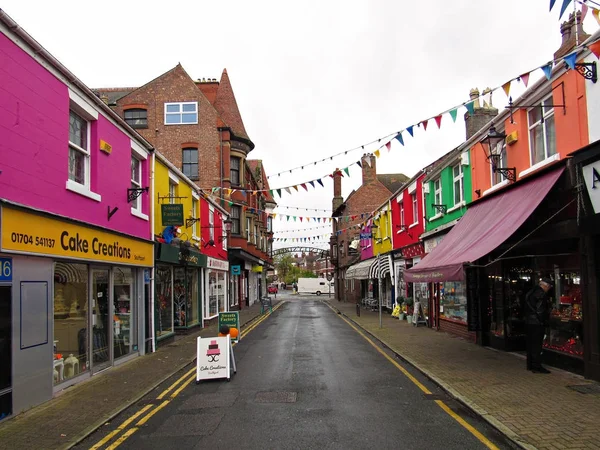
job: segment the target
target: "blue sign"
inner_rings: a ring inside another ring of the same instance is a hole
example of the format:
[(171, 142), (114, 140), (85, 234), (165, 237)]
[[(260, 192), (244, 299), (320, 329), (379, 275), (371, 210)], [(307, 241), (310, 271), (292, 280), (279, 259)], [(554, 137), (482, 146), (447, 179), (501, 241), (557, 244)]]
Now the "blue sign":
[(232, 265), (231, 268), (231, 275), (241, 275), (241, 266), (239, 265)]
[(12, 282), (12, 259), (10, 258), (0, 258), (0, 282)]
[(371, 239), (372, 237), (372, 233), (370, 232), (366, 233), (360, 233), (360, 239)]
[(145, 284), (150, 283), (150, 270), (148, 269), (144, 269), (144, 282)]

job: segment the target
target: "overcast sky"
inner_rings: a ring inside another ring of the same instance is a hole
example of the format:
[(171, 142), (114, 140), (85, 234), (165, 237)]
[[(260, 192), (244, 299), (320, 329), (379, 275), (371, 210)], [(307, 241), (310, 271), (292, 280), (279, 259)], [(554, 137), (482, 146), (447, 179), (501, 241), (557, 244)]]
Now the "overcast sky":
[[(344, 198), (361, 183), (361, 170), (355, 163), (364, 151), (360, 149), (324, 162), (313, 163), (404, 129), (467, 100), (470, 88), (494, 87), (550, 60), (560, 44), (559, 0), (551, 14), (548, 10), (549, 0), (431, 0), (424, 1), (388, 0), (306, 0), (299, 2), (252, 0), (186, 1), (170, 2), (107, 0), (100, 2), (3, 0), (0, 7), (89, 87), (140, 86), (181, 63), (192, 78), (220, 78), (223, 68), (227, 69), (248, 134), (256, 146), (248, 157), (263, 161), (272, 189), (309, 181), (350, 165), (351, 178), (343, 178)], [(440, 131), (432, 120), (426, 132), (416, 130), (414, 139), (404, 135), (404, 148), (395, 141), (389, 154), (385, 148), (377, 162), (378, 173), (403, 173), (410, 176), (465, 140), (463, 107), (455, 124), (445, 114)], [(277, 198), (279, 214), (302, 216), (329, 216), (333, 185), (328, 178), (324, 187)], [(327, 234), (331, 227), (283, 233), (323, 225), (312, 221), (280, 221), (278, 216), (274, 223), (277, 237), (302, 237)], [(590, 35), (599, 28), (590, 14), (583, 25)], [(504, 107), (507, 98), (500, 91), (493, 96), (494, 106)], [(320, 212), (283, 208), (287, 207), (326, 209)], [(514, 81), (511, 94), (522, 92)], [(289, 170), (306, 164), (303, 170)], [(372, 152), (378, 146), (365, 147)]]

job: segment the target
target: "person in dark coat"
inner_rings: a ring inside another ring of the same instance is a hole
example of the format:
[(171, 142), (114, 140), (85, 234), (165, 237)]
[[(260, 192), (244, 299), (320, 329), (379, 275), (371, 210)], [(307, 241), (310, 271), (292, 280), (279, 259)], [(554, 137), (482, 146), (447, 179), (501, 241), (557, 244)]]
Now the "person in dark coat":
[(548, 293), (553, 285), (552, 280), (548, 278), (542, 278), (537, 286), (533, 288), (526, 294), (525, 303), (525, 309), (527, 333), (527, 369), (535, 373), (550, 373), (550, 371), (543, 367), (541, 363), (541, 357), (543, 341), (545, 333), (545, 329), (548, 324), (550, 310), (549, 297)]

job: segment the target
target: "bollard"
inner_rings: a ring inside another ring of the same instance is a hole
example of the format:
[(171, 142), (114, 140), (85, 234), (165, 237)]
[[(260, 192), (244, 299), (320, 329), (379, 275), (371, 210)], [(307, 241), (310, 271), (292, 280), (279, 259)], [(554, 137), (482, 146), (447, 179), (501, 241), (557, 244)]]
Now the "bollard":
[(356, 306), (356, 313), (359, 318), (360, 316), (360, 304), (357, 303)]

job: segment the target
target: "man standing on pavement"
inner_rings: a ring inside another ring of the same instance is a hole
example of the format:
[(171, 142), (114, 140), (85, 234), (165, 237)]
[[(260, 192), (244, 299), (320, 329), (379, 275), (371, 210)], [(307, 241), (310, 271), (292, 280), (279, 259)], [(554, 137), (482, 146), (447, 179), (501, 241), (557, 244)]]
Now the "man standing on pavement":
[(548, 323), (550, 309), (548, 293), (553, 285), (551, 278), (542, 278), (537, 286), (533, 288), (526, 294), (525, 303), (525, 309), (527, 333), (527, 369), (535, 373), (549, 373), (551, 372), (542, 366), (541, 361), (542, 346), (546, 327)]

